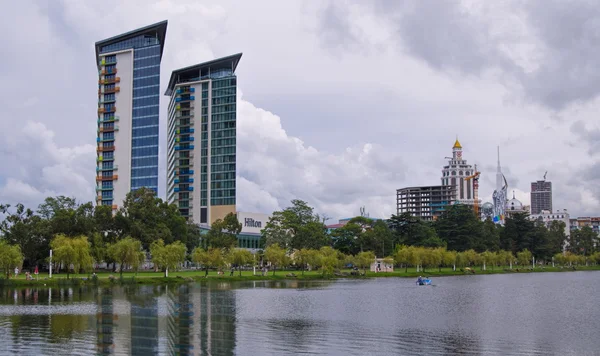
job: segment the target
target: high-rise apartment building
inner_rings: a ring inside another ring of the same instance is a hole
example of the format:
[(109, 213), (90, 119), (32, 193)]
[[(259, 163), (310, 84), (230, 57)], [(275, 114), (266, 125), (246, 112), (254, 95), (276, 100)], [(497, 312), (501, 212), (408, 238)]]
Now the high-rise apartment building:
[(237, 81), (235, 70), (243, 54), (233, 55), (173, 71), (165, 95), (171, 97), (168, 109), (167, 158), (167, 201), (177, 205), (182, 215), (200, 224), (212, 224), (215, 220), (224, 218), (228, 213), (235, 213), (236, 197), (236, 95)]
[(538, 181), (531, 183), (531, 191), (530, 195), (531, 201), (531, 214), (541, 214), (542, 210), (548, 211), (552, 211), (552, 186), (551, 182), (543, 180)]
[(97, 204), (112, 206), (113, 210), (121, 205), (128, 192), (144, 187), (157, 191), (158, 187), (159, 115), (160, 81), (160, 66), (168, 21), (164, 21), (100, 41), (95, 44), (99, 79), (98, 83), (97, 178)]

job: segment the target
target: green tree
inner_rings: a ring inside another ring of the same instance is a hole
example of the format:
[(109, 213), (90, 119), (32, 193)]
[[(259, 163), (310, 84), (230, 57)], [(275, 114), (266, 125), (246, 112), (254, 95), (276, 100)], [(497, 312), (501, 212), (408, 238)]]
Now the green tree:
[(205, 238), (205, 246), (215, 248), (222, 248), (228, 250), (238, 245), (237, 236), (242, 231), (242, 224), (238, 220), (236, 214), (230, 213), (222, 220), (218, 219), (212, 224), (210, 229)]
[(305, 202), (301, 200), (291, 200), (292, 206), (288, 207), (281, 211), (274, 212), (262, 232), (265, 238), (265, 244), (267, 247), (271, 245), (276, 244), (289, 251), (294, 249), (311, 248), (317, 248), (328, 243), (328, 239), (323, 221), (319, 215), (314, 213), (313, 209)]
[(127, 194), (122, 206), (118, 211), (115, 217), (115, 226), (118, 231), (121, 231), (122, 236), (130, 236), (135, 239), (141, 241), (143, 248), (147, 249), (152, 243), (161, 239), (167, 244), (176, 241), (180, 241), (186, 244), (187, 234), (187, 221), (179, 212), (179, 208), (174, 204), (169, 204), (156, 196), (153, 190), (146, 188), (140, 188)]
[(168, 278), (168, 269), (176, 269), (179, 265), (185, 261), (186, 251), (186, 246), (180, 241), (176, 241), (170, 244), (166, 245), (162, 239), (159, 239), (151, 244), (150, 250), (152, 258), (152, 262), (159, 268), (164, 270), (164, 276)]
[(352, 224), (348, 223), (333, 230), (331, 234), (333, 241), (333, 247), (337, 250), (341, 252), (346, 254), (350, 254), (354, 255), (360, 251), (360, 247), (357, 240), (362, 233), (362, 227), (357, 224)]
[(404, 266), (405, 270), (405, 274), (407, 272), (409, 263), (411, 262), (411, 252), (408, 247), (409, 246), (402, 245), (398, 246), (394, 255), (395, 261), (400, 264)]
[(589, 226), (584, 226), (582, 229), (571, 231), (571, 237), (570, 242), (569, 251), (573, 253), (578, 254), (585, 256), (588, 256), (594, 253), (595, 249), (595, 246), (599, 245), (598, 236)]
[(125, 266), (129, 264), (136, 273), (140, 265), (145, 259), (145, 255), (142, 249), (141, 242), (130, 237), (122, 239), (115, 243), (108, 246), (107, 253), (115, 261), (119, 263), (120, 269), (120, 276), (122, 276)]
[(483, 224), (483, 232), (482, 236), (483, 238), (477, 249), (480, 251), (498, 251), (500, 247), (500, 232), (499, 225), (495, 223), (490, 219), (486, 219)]
[(519, 264), (520, 265), (524, 267), (525, 266), (532, 262), (532, 254), (528, 249), (524, 249), (524, 250), (517, 253), (517, 260)]
[(7, 280), (9, 278), (11, 270), (16, 267), (21, 267), (24, 259), (23, 255), (19, 246), (17, 245), (9, 245), (4, 241), (0, 239), (0, 266), (6, 273)]
[(230, 249), (227, 259), (229, 263), (233, 265), (237, 265), (239, 273), (239, 276), (241, 276), (241, 266), (247, 265), (248, 263), (252, 262), (253, 258), (252, 254), (249, 250), (238, 248)]
[(209, 268), (222, 268), (225, 264), (225, 259), (222, 250), (218, 248), (211, 248), (207, 250), (202, 249), (201, 247), (198, 247), (193, 250), (192, 255), (192, 261), (201, 264), (205, 269), (205, 276), (209, 276), (208, 275)]
[(445, 266), (449, 267), (453, 267), (453, 270), (455, 270), (457, 258), (457, 252), (455, 251), (451, 251), (445, 250), (443, 254), (443, 262)]
[(273, 275), (275, 275), (275, 271), (277, 267), (283, 268), (286, 264), (286, 251), (277, 244), (272, 244), (265, 249), (264, 254), (265, 259), (270, 262), (273, 266)]
[(562, 221), (553, 220), (550, 224), (548, 228), (548, 237), (550, 249), (550, 253), (554, 254), (562, 252), (564, 246), (567, 239), (565, 234), (566, 228), (566, 224)]
[(483, 232), (483, 224), (473, 213), (471, 207), (461, 204), (457, 204), (448, 207), (443, 213), (441, 217), (434, 224), (435, 229), (439, 237), (446, 242), (448, 250), (463, 251), (473, 249), (478, 241), (482, 240)]
[(38, 214), (48, 222), (49, 233), (52, 235), (61, 234), (72, 237), (77, 236), (89, 236), (95, 231), (94, 207), (91, 202), (80, 204), (73, 198), (62, 196), (46, 198), (44, 202), (38, 206)]
[(70, 238), (62, 234), (57, 234), (50, 244), (53, 251), (54, 259), (57, 262), (65, 266), (67, 273), (67, 279), (69, 278), (70, 270), (70, 266), (73, 266), (76, 273), (81, 269), (86, 269), (92, 266), (93, 262), (93, 259), (90, 252), (90, 244), (86, 236), (82, 236), (74, 238)]
[(361, 252), (356, 255), (354, 259), (355, 263), (358, 268), (362, 268), (364, 273), (366, 274), (366, 268), (370, 268), (371, 264), (375, 262), (376, 258), (375, 254), (371, 251), (367, 251), (365, 252)]
[(106, 244), (100, 233), (94, 233), (91, 238), (91, 248), (90, 252), (93, 259), (96, 263), (100, 263), (105, 260), (112, 259), (108, 257)]
[(49, 247), (50, 235), (47, 221), (40, 216), (35, 214), (31, 209), (26, 209), (23, 204), (17, 204), (13, 210), (10, 205), (0, 205), (0, 214), (5, 216), (4, 220), (0, 223), (0, 233), (8, 244), (13, 245), (18, 245), (24, 255), (24, 265), (29, 266), (35, 266), (49, 254)]
[(321, 257), (320, 262), (323, 275), (333, 274), (334, 270), (339, 267), (342, 262), (340, 259), (339, 252), (329, 246), (324, 246), (319, 250)]

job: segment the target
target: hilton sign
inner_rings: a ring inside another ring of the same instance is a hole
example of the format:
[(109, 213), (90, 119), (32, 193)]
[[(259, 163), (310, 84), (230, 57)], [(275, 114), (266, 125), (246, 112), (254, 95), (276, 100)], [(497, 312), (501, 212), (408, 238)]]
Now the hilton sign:
[(255, 220), (252, 218), (245, 218), (244, 221), (244, 226), (246, 227), (261, 228), (262, 226), (262, 222), (260, 221)]

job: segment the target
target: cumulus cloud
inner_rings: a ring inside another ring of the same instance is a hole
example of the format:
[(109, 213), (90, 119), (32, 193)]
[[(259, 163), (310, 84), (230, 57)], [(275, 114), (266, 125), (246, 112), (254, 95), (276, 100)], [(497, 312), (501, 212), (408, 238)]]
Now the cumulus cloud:
[[(26, 200), (37, 206), (44, 195), (65, 194), (84, 200), (94, 199), (94, 156), (96, 128), (96, 77), (93, 42), (161, 20), (169, 19), (161, 78), (163, 91), (172, 70), (238, 52), (245, 52), (237, 71), (240, 93), (238, 112), (238, 202), (240, 210), (268, 212), (285, 207), (294, 198), (306, 200), (319, 211), (335, 218), (356, 215), (360, 206), (365, 206), (372, 216), (385, 217), (395, 210), (395, 189), (408, 186), (437, 184), (457, 133), (465, 149), (465, 159), (478, 164), (482, 172), (480, 196), (489, 197), (494, 187), (496, 146), (501, 145), (503, 167), (511, 188), (525, 204), (530, 183), (548, 170), (555, 189), (555, 206), (582, 215), (595, 215), (600, 208), (595, 156), (597, 127), (591, 125), (600, 106), (596, 100), (595, 53), (595, 8), (582, 2), (568, 5), (542, 2), (438, 2), (428, 1), (402, 2), (376, 1), (368, 4), (351, 0), (322, 3), (292, 1), (238, 2), (230, 1), (198, 2), (193, 0), (127, 1), (108, 0), (101, 3), (66, 0), (50, 4), (44, 1), (12, 2), (5, 10), (12, 14), (0, 23), (5, 34), (16, 28), (28, 28), (19, 36), (1, 36), (0, 45), (9, 54), (0, 70), (0, 81), (11, 84), (0, 88), (3, 113), (0, 122), (3, 164), (0, 168), (0, 201)], [(166, 96), (161, 103), (159, 195), (165, 196)], [(556, 13), (569, 21), (556, 21)], [(552, 23), (566, 24), (553, 30)]]

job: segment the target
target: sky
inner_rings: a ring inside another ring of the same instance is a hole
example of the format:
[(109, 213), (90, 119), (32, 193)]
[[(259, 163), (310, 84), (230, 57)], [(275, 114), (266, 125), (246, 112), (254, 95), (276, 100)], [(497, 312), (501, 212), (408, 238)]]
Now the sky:
[[(495, 185), (496, 151), (500, 145), (502, 167), (512, 193), (525, 204), (529, 204), (530, 183), (546, 175), (553, 184), (554, 209), (568, 209), (572, 216), (600, 216), (600, 130), (598, 118), (600, 83), (600, 3), (593, 1), (530, 0), (484, 1), (351, 1), (287, 1), (107, 0), (100, 2), (73, 0), (24, 0), (7, 3), (0, 26), (0, 46), (4, 53), (0, 70), (0, 155), (0, 203), (23, 203), (34, 209), (46, 196), (65, 195), (89, 202), (95, 198), (95, 143), (97, 123), (97, 75), (94, 42), (163, 20), (169, 20), (161, 70), (161, 95), (165, 89), (172, 70), (240, 52), (244, 54), (238, 66), (238, 148), (237, 211), (270, 213), (289, 206), (292, 199), (302, 199), (333, 220), (358, 215), (362, 205), (372, 217), (388, 217), (396, 211), (395, 192), (400, 187), (440, 184), (441, 170), (457, 136), (463, 147), (463, 157), (481, 170), (480, 197), (489, 202)], [(165, 197), (166, 163), (166, 96), (161, 97), (160, 197)]]

